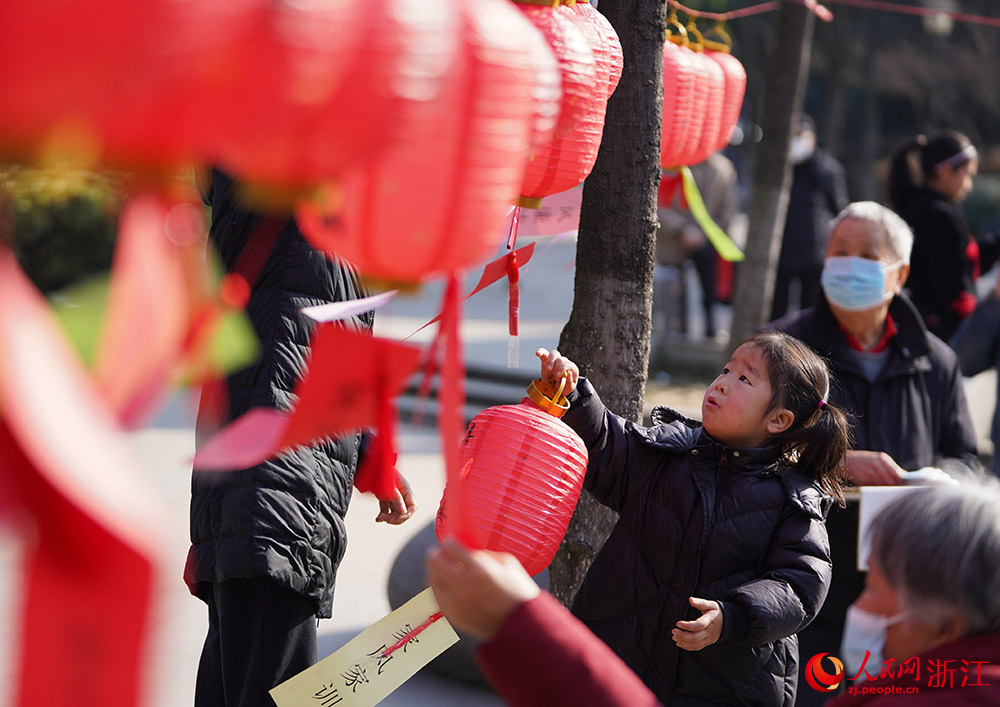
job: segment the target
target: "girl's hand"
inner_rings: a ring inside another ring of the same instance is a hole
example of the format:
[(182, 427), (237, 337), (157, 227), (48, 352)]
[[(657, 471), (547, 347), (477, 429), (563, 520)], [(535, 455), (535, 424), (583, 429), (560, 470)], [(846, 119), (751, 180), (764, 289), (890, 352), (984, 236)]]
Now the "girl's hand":
[(690, 597), (689, 601), (692, 606), (702, 612), (702, 616), (693, 621), (678, 621), (672, 632), (673, 641), (681, 648), (690, 651), (697, 651), (717, 642), (721, 634), (723, 626), (723, 614), (718, 602), (694, 597)]
[(576, 388), (579, 377), (579, 367), (569, 359), (563, 356), (556, 350), (549, 351), (540, 347), (536, 352), (536, 356), (541, 360), (541, 380), (556, 387), (566, 377), (566, 384), (563, 390), (563, 395), (568, 395)]

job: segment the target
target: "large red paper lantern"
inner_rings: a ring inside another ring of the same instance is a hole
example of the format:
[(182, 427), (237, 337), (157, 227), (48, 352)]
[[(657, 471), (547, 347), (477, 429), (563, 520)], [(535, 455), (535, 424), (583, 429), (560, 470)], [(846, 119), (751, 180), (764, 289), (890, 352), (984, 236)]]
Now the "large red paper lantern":
[(355, 264), (365, 277), (397, 284), (416, 283), (434, 274), (462, 268), (491, 255), (497, 244), (496, 231), (520, 186), (536, 111), (533, 91), (537, 80), (532, 47), (537, 45), (536, 29), (504, 0), (462, 0), (454, 4), (460, 11), (460, 33), (438, 38), (439, 43), (455, 42), (459, 51), (448, 82), (437, 96), (432, 96), (398, 124), (397, 144), (344, 176), (338, 194), (325, 203), (330, 219), (313, 202), (301, 202), (297, 215), (302, 230), (314, 246), (334, 252)]
[(436, 531), (440, 540), (453, 533), (449, 518), (449, 506), (462, 503), (463, 522), (473, 541), (485, 549), (513, 553), (532, 576), (549, 566), (564, 536), (580, 493), (587, 466), (587, 447), (574, 431), (558, 419), (570, 406), (555, 392), (556, 403), (544, 393), (541, 381), (534, 381), (520, 404), (488, 408), (475, 417), (469, 425), (460, 453), (461, 478), (456, 489), (449, 483), (437, 515)]
[(695, 101), (696, 66), (694, 53), (685, 46), (686, 32), (681, 24), (674, 23), (669, 26), (677, 32), (668, 36), (663, 52), (663, 97), (661, 147), (661, 166), (665, 169), (676, 167), (687, 163), (687, 155), (688, 135), (693, 119), (692, 113)]
[(253, 43), (248, 33), (254, 9), (263, 6), (266, 0), (208, 0), (193, 2), (178, 0), (97, 0), (87, 3), (69, 0), (2, 3), (0, 12), (0, 154), (29, 162), (55, 154), (89, 164), (100, 163), (150, 170), (169, 170), (188, 165), (195, 156), (196, 136), (206, 128), (205, 113), (211, 114), (215, 89), (223, 85), (226, 65), (238, 45)]
[(544, 196), (564, 191), (582, 182), (593, 167), (602, 136), (609, 78), (599, 80), (593, 51), (585, 35), (577, 25), (571, 10), (563, 7), (543, 7), (536, 4), (519, 4), (518, 8), (547, 39), (559, 63), (562, 79), (563, 93), (559, 120), (552, 138), (544, 147), (535, 150), (527, 162), (518, 205), (537, 208)]
[(306, 190), (338, 176), (344, 168), (388, 145), (406, 122), (407, 113), (433, 100), (451, 74), (455, 59), (457, 22), (455, 3), (432, 0), (338, 0), (324, 3), (277, 3), (269, 15), (267, 39), (250, 60), (253, 69), (244, 73), (245, 81), (234, 86), (232, 99), (241, 109), (231, 122), (219, 126), (220, 162), (242, 182), (266, 186), (277, 192)]
[[(728, 144), (734, 129), (738, 122), (746, 89), (747, 77), (745, 69), (740, 61), (730, 53), (729, 47), (725, 44), (716, 49), (708, 49), (705, 54), (722, 68), (724, 79), (724, 96), (718, 136), (715, 150), (724, 149)], [(714, 46), (706, 43), (706, 46)]]

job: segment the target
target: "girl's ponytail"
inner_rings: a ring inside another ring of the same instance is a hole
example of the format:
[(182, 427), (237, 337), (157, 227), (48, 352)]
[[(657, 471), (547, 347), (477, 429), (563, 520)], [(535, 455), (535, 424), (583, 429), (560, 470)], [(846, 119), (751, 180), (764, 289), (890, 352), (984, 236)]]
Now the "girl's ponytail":
[(846, 478), (844, 471), (847, 451), (851, 447), (852, 441), (850, 420), (846, 412), (822, 400), (816, 411), (806, 423), (783, 440), (795, 450), (795, 466), (805, 473), (813, 477), (824, 491), (838, 500), (841, 505), (845, 505), (843, 490)]
[(898, 213), (904, 209), (914, 194), (918, 192), (924, 182), (925, 176), (922, 166), (923, 162), (923, 151), (927, 143), (926, 138), (921, 134), (908, 140), (896, 148), (890, 156), (887, 193), (890, 205)]
[(970, 150), (971, 142), (967, 136), (959, 132), (945, 129), (937, 131), (927, 136), (919, 135), (911, 138), (896, 148), (891, 155), (888, 178), (888, 198), (891, 206), (898, 213), (904, 209), (914, 194), (934, 180), (939, 166), (945, 162), (955, 169), (976, 155), (974, 148)]

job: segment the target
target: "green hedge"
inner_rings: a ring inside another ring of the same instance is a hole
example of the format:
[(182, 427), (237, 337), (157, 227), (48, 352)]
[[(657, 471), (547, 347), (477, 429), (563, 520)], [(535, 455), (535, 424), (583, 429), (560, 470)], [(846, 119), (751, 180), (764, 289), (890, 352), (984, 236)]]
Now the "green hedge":
[(120, 202), (118, 185), (114, 177), (66, 168), (33, 169), (17, 166), (0, 166), (0, 198), (6, 199), (14, 228), (5, 230), (11, 246), (23, 268), (39, 289), (47, 294), (109, 269), (112, 260)]

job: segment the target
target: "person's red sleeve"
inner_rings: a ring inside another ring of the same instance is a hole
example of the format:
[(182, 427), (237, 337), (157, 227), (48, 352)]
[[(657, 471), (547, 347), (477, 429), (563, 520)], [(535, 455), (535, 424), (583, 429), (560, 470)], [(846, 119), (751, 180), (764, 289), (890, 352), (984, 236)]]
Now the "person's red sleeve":
[(606, 707), (650, 707), (661, 704), (634, 672), (604, 643), (548, 593), (542, 592), (539, 596), (519, 606), (507, 619), (495, 635), (479, 647), (477, 659), (484, 673), (506, 704), (516, 707), (550, 707), (561, 704), (591, 704)]

